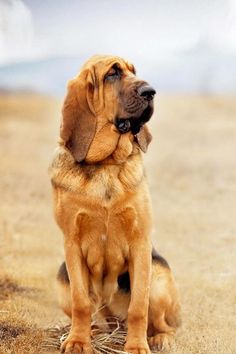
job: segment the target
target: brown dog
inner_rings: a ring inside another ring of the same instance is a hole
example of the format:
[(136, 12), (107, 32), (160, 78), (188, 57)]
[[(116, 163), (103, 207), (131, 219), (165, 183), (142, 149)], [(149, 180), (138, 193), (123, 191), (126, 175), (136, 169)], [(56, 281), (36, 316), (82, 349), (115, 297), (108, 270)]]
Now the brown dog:
[(140, 150), (146, 152), (151, 136), (145, 123), (149, 120), (153, 112), (153, 98), (155, 91), (145, 82), (136, 78), (134, 66), (119, 57), (107, 56), (95, 56), (84, 65), (79, 75), (69, 82), (67, 95), (64, 104), (60, 135), (61, 139), (50, 170), (54, 194), (54, 207), (56, 220), (64, 234), (65, 259), (67, 263), (61, 266), (58, 276), (61, 292), (61, 305), (66, 314), (72, 317), (71, 332), (62, 345), (62, 350), (68, 353), (92, 353), (91, 340), (91, 315), (100, 307), (104, 307), (99, 315), (105, 317), (108, 313), (127, 320), (128, 328), (125, 351), (135, 354), (150, 353), (147, 338), (148, 333), (150, 346), (160, 349), (169, 344), (180, 321), (178, 295), (170, 268), (164, 259), (152, 251), (150, 235), (152, 226), (150, 199)]

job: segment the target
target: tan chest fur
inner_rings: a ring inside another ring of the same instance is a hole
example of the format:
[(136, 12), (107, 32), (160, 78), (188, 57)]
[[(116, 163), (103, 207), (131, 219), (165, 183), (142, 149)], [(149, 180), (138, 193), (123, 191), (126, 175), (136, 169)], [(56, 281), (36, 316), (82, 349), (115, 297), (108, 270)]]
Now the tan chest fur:
[[(91, 285), (94, 293), (103, 301), (109, 302), (112, 295), (117, 288), (117, 276), (126, 270), (129, 256), (130, 243), (132, 242), (132, 229), (137, 228), (142, 234), (142, 227), (146, 227), (140, 208), (141, 204), (145, 211), (149, 203), (149, 197), (147, 191), (143, 167), (140, 154), (132, 155), (123, 165), (90, 165), (76, 164), (70, 154), (63, 148), (59, 148), (56, 152), (50, 170), (51, 179), (54, 187), (55, 213), (58, 224), (67, 235), (73, 230), (73, 238), (80, 234), (79, 239), (80, 246), (85, 260), (91, 274)], [(74, 226), (80, 224), (78, 228)]]
[(61, 148), (56, 149), (52, 164), (50, 168), (50, 176), (53, 185), (75, 193), (79, 197), (86, 198), (90, 204), (98, 204), (106, 207), (110, 207), (124, 197), (128, 193), (132, 194), (136, 192), (144, 177), (144, 171), (140, 154), (132, 155), (125, 163), (113, 165), (111, 164), (104, 165), (100, 164), (90, 165), (77, 164), (67, 150), (61, 147)]

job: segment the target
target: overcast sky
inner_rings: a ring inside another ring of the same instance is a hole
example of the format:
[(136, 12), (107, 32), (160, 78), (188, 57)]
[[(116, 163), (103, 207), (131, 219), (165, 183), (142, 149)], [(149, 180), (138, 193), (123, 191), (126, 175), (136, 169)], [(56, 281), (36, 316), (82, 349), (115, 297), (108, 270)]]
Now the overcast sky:
[(61, 55), (90, 55), (97, 53), (119, 54), (133, 60), (138, 57), (153, 58), (157, 59), (175, 51), (187, 50), (202, 41), (219, 50), (226, 53), (236, 52), (236, 1), (232, 0), (131, 0), (72, 0), (68, 1), (64, 0), (0, 0), (0, 64), (25, 60), (45, 58)]

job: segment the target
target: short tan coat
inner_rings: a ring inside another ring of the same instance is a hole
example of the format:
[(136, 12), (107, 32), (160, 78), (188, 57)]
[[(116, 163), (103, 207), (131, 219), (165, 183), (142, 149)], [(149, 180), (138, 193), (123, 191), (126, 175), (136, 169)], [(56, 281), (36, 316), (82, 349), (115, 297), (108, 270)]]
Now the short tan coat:
[[(140, 85), (143, 81), (136, 79), (134, 66), (119, 57), (95, 56), (86, 63), (78, 76), (69, 83), (67, 96), (64, 103), (59, 146), (56, 151), (50, 170), (53, 189), (55, 218), (64, 235), (65, 259), (69, 282), (59, 275), (59, 281), (61, 288), (61, 305), (65, 312), (72, 317), (72, 326), (69, 336), (62, 345), (62, 351), (80, 353), (92, 353), (90, 332), (91, 314), (102, 307), (107, 309), (100, 312), (105, 321), (106, 313), (118, 315), (123, 319), (127, 319), (128, 330), (125, 351), (135, 354), (150, 353), (147, 337), (147, 330), (149, 335), (149, 345), (161, 348), (169, 344), (179, 322), (179, 304), (177, 290), (169, 267), (157, 257), (152, 263), (152, 247), (151, 243), (152, 215), (149, 192), (142, 160), (142, 151), (146, 151), (152, 137), (145, 123), (136, 136), (130, 131), (121, 135), (115, 124), (115, 117), (124, 115), (125, 111), (120, 96), (123, 92), (129, 92), (136, 82)], [(127, 272), (129, 273), (131, 292), (125, 293), (119, 290), (117, 278)], [(106, 77), (118, 66), (122, 76), (117, 81), (106, 82)]]

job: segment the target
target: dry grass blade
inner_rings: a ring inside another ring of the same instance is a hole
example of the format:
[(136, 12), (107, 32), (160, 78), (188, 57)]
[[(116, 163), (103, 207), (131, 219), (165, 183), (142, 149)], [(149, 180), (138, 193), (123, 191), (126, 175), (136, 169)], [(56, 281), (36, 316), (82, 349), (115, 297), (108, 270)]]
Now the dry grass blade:
[[(124, 326), (117, 318), (113, 317), (108, 320), (109, 329), (105, 332), (99, 328), (99, 323), (94, 321), (92, 323), (92, 345), (96, 354), (107, 354), (112, 353), (121, 354), (125, 354), (124, 348), (126, 333)], [(60, 348), (60, 344), (67, 338), (70, 329), (70, 325), (63, 327), (56, 326), (47, 329), (45, 333), (46, 338), (45, 339), (41, 348), (46, 351), (50, 350), (56, 350)]]

